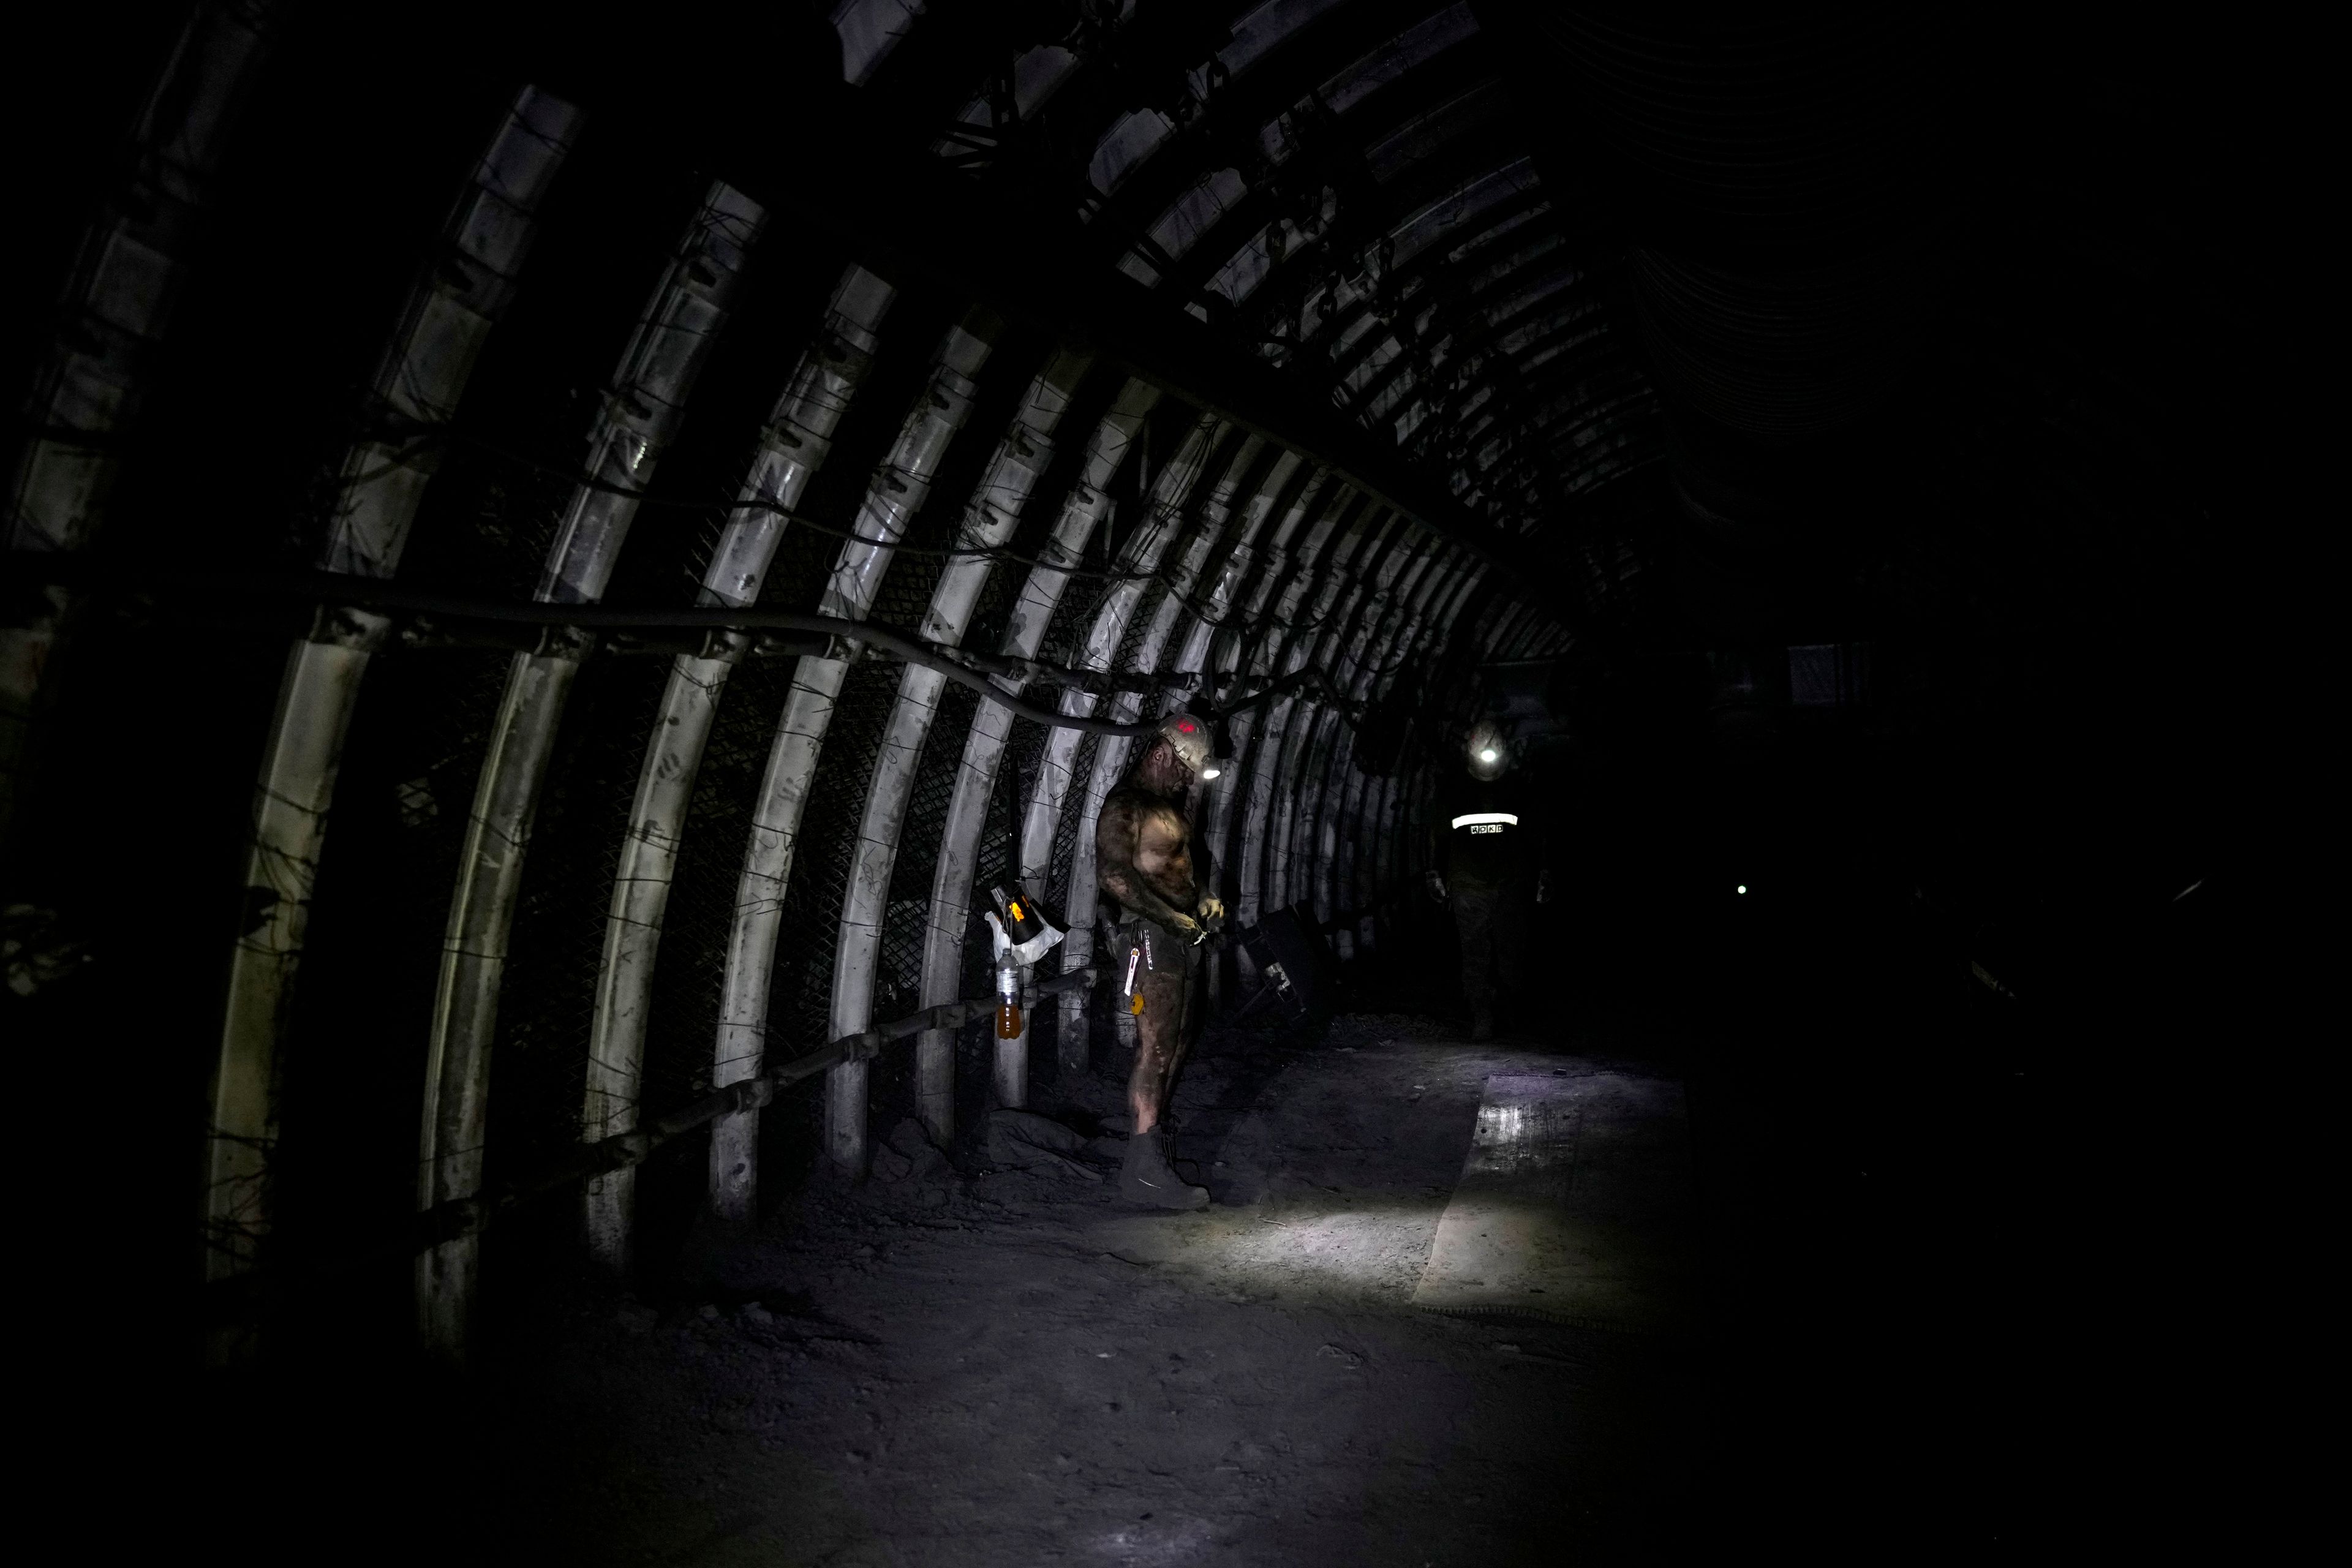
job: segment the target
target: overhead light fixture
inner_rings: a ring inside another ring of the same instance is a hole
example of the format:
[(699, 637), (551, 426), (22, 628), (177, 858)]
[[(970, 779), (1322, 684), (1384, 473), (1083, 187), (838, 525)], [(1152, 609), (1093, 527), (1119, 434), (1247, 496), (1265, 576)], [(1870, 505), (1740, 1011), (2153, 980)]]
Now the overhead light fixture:
[(1736, 893), (1741, 895), (1745, 895), (1748, 889), (1745, 884), (1741, 884), (1736, 886)]

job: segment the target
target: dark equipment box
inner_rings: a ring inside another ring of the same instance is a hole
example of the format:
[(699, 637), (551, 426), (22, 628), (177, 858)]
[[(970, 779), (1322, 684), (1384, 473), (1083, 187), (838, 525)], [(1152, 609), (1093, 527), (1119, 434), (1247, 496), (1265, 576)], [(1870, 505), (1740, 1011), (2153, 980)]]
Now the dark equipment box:
[(1248, 954), (1261, 975), (1261, 989), (1243, 1011), (1254, 1010), (1260, 1002), (1271, 1000), (1282, 1016), (1295, 1020), (1313, 1011), (1323, 991), (1328, 955), (1309, 907), (1302, 903), (1265, 915), (1258, 924), (1236, 934), (1240, 946)]

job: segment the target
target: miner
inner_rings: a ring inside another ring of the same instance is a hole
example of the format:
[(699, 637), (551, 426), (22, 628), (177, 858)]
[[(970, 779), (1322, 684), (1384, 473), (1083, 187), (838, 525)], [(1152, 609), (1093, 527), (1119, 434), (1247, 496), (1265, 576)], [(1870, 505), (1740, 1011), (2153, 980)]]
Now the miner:
[(1497, 724), (1482, 719), (1466, 735), (1464, 769), (1440, 787), (1440, 809), (1433, 819), (1428, 886), (1432, 897), (1451, 907), (1459, 940), (1464, 989), (1472, 1012), (1472, 1037), (1479, 1041), (1493, 1037), (1498, 1013), (1520, 1001), (1534, 906), (1543, 901), (1548, 891), (1525, 779), (1514, 773), (1513, 745)]
[(1174, 1081), (1199, 1021), (1198, 982), (1210, 928), (1223, 917), (1205, 853), (1193, 845), (1190, 811), (1197, 781), (1209, 766), (1213, 747), (1206, 720), (1182, 713), (1165, 720), (1102, 805), (1097, 833), (1098, 886), (1117, 900), (1122, 913), (1110, 959), (1121, 986), (1116, 1003), (1135, 1014), (1139, 1041), (1128, 1089), (1133, 1119), (1119, 1184), (1125, 1199), (1150, 1206), (1193, 1210), (1209, 1204), (1207, 1189), (1184, 1183), (1171, 1164), (1164, 1119)]

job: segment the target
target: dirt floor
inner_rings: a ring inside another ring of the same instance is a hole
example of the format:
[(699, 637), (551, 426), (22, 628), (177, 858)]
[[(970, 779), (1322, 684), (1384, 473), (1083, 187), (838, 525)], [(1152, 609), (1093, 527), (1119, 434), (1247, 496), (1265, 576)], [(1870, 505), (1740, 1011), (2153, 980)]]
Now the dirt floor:
[[(1528, 1040), (1471, 1047), (1402, 1017), (1346, 1018), (1307, 1049), (1242, 1036), (1213, 1038), (1181, 1084), (1177, 1157), (1197, 1162), (1215, 1205), (1193, 1215), (1136, 1213), (1084, 1168), (1117, 1140), (1034, 1170), (932, 1168), (882, 1157), (883, 1176), (849, 1194), (812, 1188), (752, 1240), (708, 1249), (676, 1300), (575, 1300), (490, 1390), (468, 1488), (509, 1560), (839, 1565), (1209, 1564), (1478, 1564), (1564, 1562), (1582, 1548), (1663, 1549), (1686, 1531), (1709, 1431), (1700, 1359), (1686, 1342), (1421, 1313), (1408, 1301), (1467, 1149), (1486, 1075), (1572, 1069), (1580, 1058)], [(1038, 1108), (1088, 1133), (1118, 1106), (1108, 1078), (1080, 1081), (1076, 1100)]]

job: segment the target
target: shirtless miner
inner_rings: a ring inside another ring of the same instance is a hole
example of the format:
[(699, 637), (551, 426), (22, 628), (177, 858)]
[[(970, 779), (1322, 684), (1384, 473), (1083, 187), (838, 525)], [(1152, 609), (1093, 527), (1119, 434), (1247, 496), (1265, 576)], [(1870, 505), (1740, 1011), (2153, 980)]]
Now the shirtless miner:
[(1198, 1023), (1197, 979), (1209, 922), (1223, 915), (1205, 858), (1192, 850), (1189, 809), (1195, 783), (1213, 752), (1206, 720), (1181, 713), (1166, 720), (1102, 805), (1097, 833), (1098, 886), (1116, 899), (1123, 912), (1111, 958), (1116, 974), (1125, 982), (1132, 961), (1132, 987), (1118, 994), (1117, 1005), (1136, 1007), (1139, 1042), (1129, 1082), (1132, 1125), (1120, 1180), (1122, 1197), (1148, 1206), (1195, 1210), (1210, 1203), (1207, 1189), (1184, 1183), (1170, 1164), (1163, 1119), (1177, 1074)]

